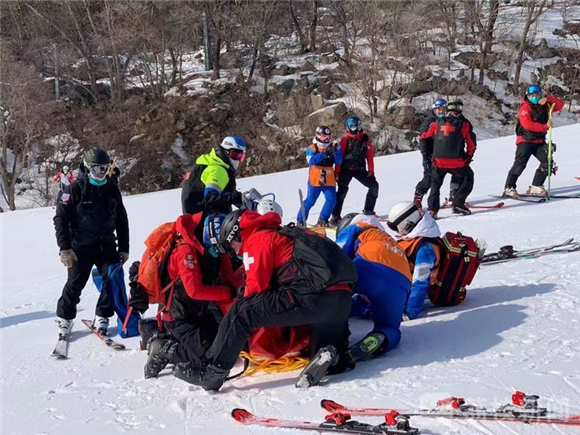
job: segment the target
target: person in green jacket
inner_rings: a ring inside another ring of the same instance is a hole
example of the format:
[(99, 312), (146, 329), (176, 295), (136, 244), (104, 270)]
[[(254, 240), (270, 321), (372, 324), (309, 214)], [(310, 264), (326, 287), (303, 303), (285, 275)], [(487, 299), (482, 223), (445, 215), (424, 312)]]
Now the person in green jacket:
[(239, 165), (245, 158), (247, 146), (244, 140), (236, 136), (228, 136), (222, 142), (218, 148), (200, 156), (191, 169), (186, 174), (181, 196), (183, 214), (195, 214), (203, 211), (224, 213), (226, 214), (232, 211), (232, 204), (238, 207), (242, 206), (242, 193), (236, 190), (235, 174)]

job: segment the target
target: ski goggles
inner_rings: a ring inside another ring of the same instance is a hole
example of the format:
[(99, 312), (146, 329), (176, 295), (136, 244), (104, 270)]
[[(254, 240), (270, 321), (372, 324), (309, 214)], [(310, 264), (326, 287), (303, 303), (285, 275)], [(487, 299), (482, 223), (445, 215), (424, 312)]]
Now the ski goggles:
[(110, 165), (92, 165), (87, 168), (94, 177), (103, 178), (107, 173), (110, 167)]
[(230, 159), (242, 162), (245, 159), (246, 155), (245, 151), (240, 150), (236, 149), (231, 149), (227, 151), (227, 154)]
[(331, 142), (331, 136), (329, 133), (328, 135), (324, 134), (318, 134), (316, 137), (317, 141), (320, 143), (327, 144)]
[(347, 122), (347, 128), (350, 130), (357, 130), (360, 128), (361, 122), (357, 120), (355, 120), (349, 119)]

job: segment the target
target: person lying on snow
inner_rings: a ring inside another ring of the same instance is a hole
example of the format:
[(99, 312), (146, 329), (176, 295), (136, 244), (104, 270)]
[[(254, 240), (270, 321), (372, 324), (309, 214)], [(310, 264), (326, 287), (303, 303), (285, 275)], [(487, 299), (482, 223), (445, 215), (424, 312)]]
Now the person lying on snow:
[(354, 263), (358, 273), (358, 279), (353, 298), (352, 315), (357, 316), (363, 314), (370, 308), (374, 324), (373, 330), (362, 340), (350, 348), (350, 354), (355, 361), (368, 360), (396, 347), (399, 343), (401, 338), (400, 324), (411, 286), (411, 275), (408, 262), (404, 252), (393, 238), (385, 232), (377, 217), (351, 213), (343, 218), (338, 225), (336, 242)]
[[(189, 364), (177, 364), (174, 375), (185, 381), (208, 390), (220, 390), (251, 334), (258, 328), (265, 326), (285, 326), (310, 325), (310, 351), (317, 368), (314, 378), (307, 378), (307, 386), (317, 383), (324, 374), (343, 371), (348, 365), (346, 355), (349, 333), (347, 320), (351, 309), (351, 293), (356, 281), (356, 271), (350, 261), (333, 242), (309, 231), (294, 227), (281, 227), (281, 220), (278, 214), (271, 212), (262, 216), (254, 211), (237, 210), (227, 215), (220, 228), (220, 240), (216, 246), (223, 252), (233, 249), (243, 260), (246, 273), (246, 284), (243, 296), (232, 305), (219, 327), (217, 336), (201, 365)], [(317, 250), (308, 249), (305, 238), (308, 244), (317, 246)], [(326, 362), (318, 366), (323, 354)], [(297, 257), (302, 261), (298, 267)]]

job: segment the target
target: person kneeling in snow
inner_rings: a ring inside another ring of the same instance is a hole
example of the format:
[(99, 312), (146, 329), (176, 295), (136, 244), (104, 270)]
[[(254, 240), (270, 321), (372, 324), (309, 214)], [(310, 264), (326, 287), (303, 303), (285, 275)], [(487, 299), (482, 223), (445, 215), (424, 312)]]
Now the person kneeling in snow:
[(395, 204), (390, 210), (387, 223), (390, 229), (397, 232), (398, 242), (404, 251), (408, 259), (412, 274), (412, 289), (405, 308), (404, 320), (414, 319), (418, 317), (422, 310), (426, 299), (431, 281), (431, 277), (437, 274), (441, 249), (439, 244), (440, 230), (436, 222), (430, 214), (425, 214), (422, 209), (418, 207), (416, 203), (408, 201)]
[[(145, 378), (157, 377), (168, 364), (175, 364), (179, 362), (192, 362), (198, 364), (216, 336), (220, 310), (211, 303), (224, 304), (236, 298), (237, 290), (233, 283), (233, 269), (228, 255), (222, 255), (212, 250), (211, 235), (204, 231), (204, 221), (215, 220), (214, 226), (219, 227), (221, 215), (199, 213), (181, 215), (174, 224), (177, 232), (175, 244), (161, 272), (162, 286), (173, 285), (173, 289), (165, 293), (165, 300), (160, 305), (163, 324), (172, 337), (155, 337), (148, 345), (148, 360), (144, 369)], [(148, 306), (147, 294), (135, 290), (136, 278), (131, 276), (130, 270), (131, 288), (131, 306), (141, 312), (147, 311)]]
[[(312, 361), (322, 362), (320, 367), (337, 370), (341, 365), (341, 356), (346, 356), (349, 334), (347, 321), (351, 307), (351, 291), (356, 280), (356, 272), (350, 262), (333, 243), (309, 231), (293, 227), (281, 227), (281, 217), (273, 211), (262, 216), (253, 211), (237, 210), (227, 215), (221, 226), (219, 248), (223, 252), (232, 249), (243, 258), (246, 275), (246, 284), (244, 295), (233, 304), (220, 324), (217, 336), (201, 367), (190, 364), (178, 364), (174, 371), (175, 376), (189, 383), (200, 386), (207, 390), (220, 390), (252, 332), (263, 326), (284, 326), (309, 325), (311, 354), (316, 353)], [(313, 260), (313, 255), (302, 242), (304, 236), (315, 246), (322, 244), (332, 252), (332, 257), (324, 255)], [(313, 269), (308, 265), (317, 260), (318, 268)], [(316, 372), (315, 383), (325, 374)], [(322, 356), (330, 356), (323, 363)], [(301, 262), (295, 260), (299, 255)]]
[(411, 276), (407, 259), (403, 251), (392, 237), (386, 233), (376, 217), (351, 213), (342, 219), (337, 228), (337, 243), (353, 262), (357, 269), (358, 280), (353, 299), (352, 315), (360, 315), (370, 306), (374, 322), (374, 328), (364, 339), (350, 348), (351, 357), (356, 361), (366, 360), (377, 356), (397, 346), (401, 338), (400, 326), (403, 312), (411, 288)]

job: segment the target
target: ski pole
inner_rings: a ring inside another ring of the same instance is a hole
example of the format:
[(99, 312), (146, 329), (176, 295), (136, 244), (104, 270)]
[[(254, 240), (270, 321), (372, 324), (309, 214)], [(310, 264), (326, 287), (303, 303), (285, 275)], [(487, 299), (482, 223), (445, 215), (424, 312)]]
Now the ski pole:
[[(548, 186), (547, 193), (548, 191), (547, 197), (548, 201), (550, 199), (551, 183), (552, 168), (553, 164), (552, 153), (552, 126), (549, 127), (548, 134)], [(551, 104), (549, 110), (549, 119), (551, 122), (552, 118), (553, 111), (555, 104)]]

